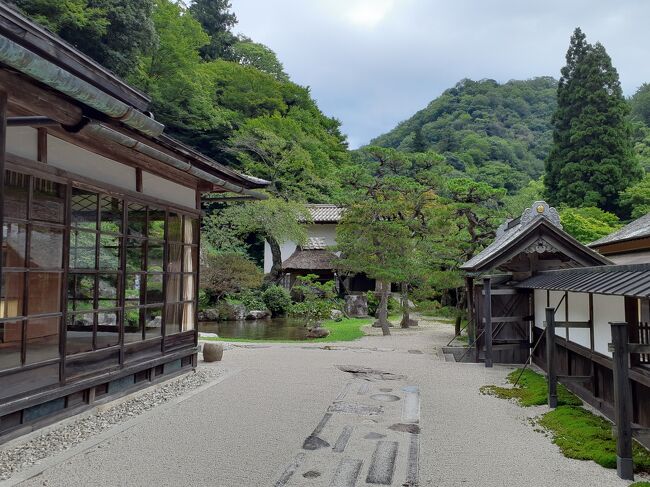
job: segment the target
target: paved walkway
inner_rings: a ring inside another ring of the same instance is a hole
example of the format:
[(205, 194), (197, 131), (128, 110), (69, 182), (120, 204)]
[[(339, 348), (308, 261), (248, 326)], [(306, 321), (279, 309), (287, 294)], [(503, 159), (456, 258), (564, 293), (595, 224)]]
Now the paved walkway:
[[(130, 428), (21, 484), (25, 486), (215, 486), (219, 487), (392, 485), (397, 486), (490, 486), (573, 487), (578, 486), (621, 487), (629, 484), (594, 463), (565, 459), (547, 437), (535, 431), (526, 416), (540, 413), (477, 392), (482, 384), (501, 383), (510, 369), (498, 366), (491, 370), (479, 365), (441, 362), (438, 349), (452, 335), (451, 325), (430, 325), (407, 331), (395, 330), (392, 337), (371, 336), (346, 344), (246, 346), (226, 351), (223, 363), (205, 366), (226, 368), (230, 374), (226, 379), (176, 405), (146, 414)], [(361, 366), (391, 373), (383, 376), (365, 372)]]

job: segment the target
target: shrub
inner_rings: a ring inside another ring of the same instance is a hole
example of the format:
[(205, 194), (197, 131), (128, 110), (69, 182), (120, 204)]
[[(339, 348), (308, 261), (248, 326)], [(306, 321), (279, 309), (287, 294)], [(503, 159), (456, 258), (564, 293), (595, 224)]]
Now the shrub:
[(281, 287), (276, 285), (269, 286), (263, 293), (262, 297), (267, 309), (275, 316), (286, 314), (286, 313), (291, 305), (291, 299), (288, 291)]
[(210, 304), (210, 297), (207, 292), (203, 289), (199, 289), (198, 300), (198, 306), (200, 311), (204, 310), (208, 308)]
[(218, 300), (225, 294), (230, 294), (239, 292), (246, 289), (250, 289), (258, 287), (262, 284), (263, 274), (261, 270), (250, 260), (245, 256), (235, 253), (225, 253), (221, 254), (213, 254), (207, 255), (201, 270), (201, 288)]
[(262, 310), (266, 308), (265, 302), (263, 298), (263, 293), (259, 290), (244, 290), (238, 294), (238, 300), (245, 306), (247, 310)]

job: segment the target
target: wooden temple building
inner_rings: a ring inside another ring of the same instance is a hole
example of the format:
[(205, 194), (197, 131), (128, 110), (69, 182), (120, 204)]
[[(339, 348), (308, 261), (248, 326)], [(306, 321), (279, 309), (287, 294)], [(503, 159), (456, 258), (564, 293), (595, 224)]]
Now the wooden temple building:
[(198, 333), (196, 329), (200, 200), (202, 192), (230, 192), (249, 198), (264, 197), (255, 191), (269, 183), (234, 172), (164, 134), (164, 127), (147, 111), (150, 99), (66, 43), (0, 2), (0, 216), (2, 257), (0, 272), (0, 442), (97, 403), (191, 369), (196, 365)]
[[(611, 235), (586, 246), (578, 242), (563, 231), (556, 211), (543, 202), (537, 202), (518, 219), (502, 224), (494, 242), (462, 267), (467, 273), (467, 283), (470, 294), (469, 309), (475, 328), (475, 359), (489, 366), (494, 362), (523, 364), (530, 360), (545, 370), (551, 365), (555, 373), (569, 389), (613, 419), (616, 409), (612, 347), (613, 324), (623, 324), (632, 352), (623, 360), (629, 367), (629, 404), (623, 407), (630, 407), (630, 421), (640, 427), (650, 428), (650, 353), (639, 353), (650, 345), (650, 214)], [(548, 351), (546, 333), (548, 321), (547, 309), (554, 324), (554, 335)], [(645, 435), (643, 442), (648, 444), (650, 435)]]

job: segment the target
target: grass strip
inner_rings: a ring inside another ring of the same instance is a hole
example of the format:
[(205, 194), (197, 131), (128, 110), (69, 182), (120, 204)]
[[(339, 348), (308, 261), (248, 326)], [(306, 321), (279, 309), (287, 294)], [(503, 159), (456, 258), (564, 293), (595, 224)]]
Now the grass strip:
[[(491, 395), (504, 399), (514, 399), (522, 406), (526, 407), (543, 405), (547, 403), (547, 383), (546, 378), (542, 375), (533, 371), (526, 369), (520, 377), (517, 387), (502, 387), (491, 385), (481, 387), (480, 391), (482, 394)], [(558, 394), (558, 405), (568, 405), (581, 406), (583, 402), (562, 385), (558, 384), (557, 392)], [(507, 375), (507, 380), (513, 385), (521, 373), (520, 368)]]

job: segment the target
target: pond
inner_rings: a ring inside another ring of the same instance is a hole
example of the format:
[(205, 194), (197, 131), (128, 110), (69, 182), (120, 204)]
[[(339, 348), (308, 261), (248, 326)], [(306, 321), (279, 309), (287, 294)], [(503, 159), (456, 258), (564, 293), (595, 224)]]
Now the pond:
[(215, 333), (220, 337), (225, 339), (230, 338), (260, 340), (294, 340), (298, 341), (306, 339), (307, 329), (304, 325), (305, 321), (300, 319), (282, 317), (263, 320), (204, 322), (199, 323), (199, 332), (206, 333)]

